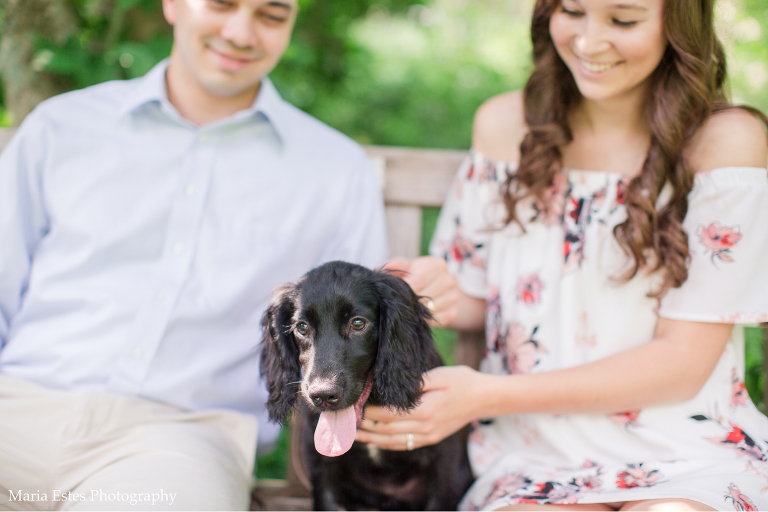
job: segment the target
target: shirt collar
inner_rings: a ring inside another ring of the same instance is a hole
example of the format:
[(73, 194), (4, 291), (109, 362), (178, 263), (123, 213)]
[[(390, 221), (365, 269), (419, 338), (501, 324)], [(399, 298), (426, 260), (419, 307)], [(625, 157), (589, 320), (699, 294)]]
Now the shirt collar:
[(123, 101), (119, 111), (120, 116), (126, 115), (135, 111), (146, 104), (155, 102), (160, 103), (168, 102), (166, 86), (165, 85), (165, 75), (169, 59), (164, 59), (150, 70), (147, 74), (142, 77), (135, 79), (136, 85), (126, 96)]
[(277, 135), (283, 143), (289, 141), (292, 131), (288, 128), (289, 120), (287, 117), (287, 106), (285, 102), (279, 94), (274, 85), (268, 77), (263, 77), (259, 92), (252, 106), (247, 109), (235, 114), (232, 118), (238, 118), (253, 117), (259, 114), (263, 115), (273, 127)]
[[(232, 121), (263, 116), (273, 127), (280, 140), (285, 143), (290, 136), (291, 131), (287, 128), (288, 122), (285, 111), (286, 107), (285, 103), (269, 78), (264, 77), (258, 94), (254, 102), (250, 107), (222, 120), (212, 124), (222, 123), (227, 124)], [(146, 104), (153, 103), (164, 105), (170, 112), (177, 112), (168, 99), (165, 77), (169, 61), (168, 57), (155, 66), (143, 77), (136, 79), (137, 85), (125, 98), (119, 111), (121, 117), (137, 111)]]

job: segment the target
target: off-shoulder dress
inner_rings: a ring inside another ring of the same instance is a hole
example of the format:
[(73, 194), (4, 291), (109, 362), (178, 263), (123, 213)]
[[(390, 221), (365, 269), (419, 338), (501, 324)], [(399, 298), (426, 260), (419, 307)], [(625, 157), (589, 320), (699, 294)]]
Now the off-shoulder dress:
[(722, 168), (696, 174), (684, 227), (688, 235), (691, 258), (687, 281), (658, 300), (647, 296), (659, 284), (659, 273), (641, 272), (626, 283), (616, 279), (629, 263), (614, 236), (612, 228), (626, 219), (625, 192), (629, 179), (619, 173), (567, 170), (558, 175), (552, 188), (550, 208), (542, 208), (530, 199), (519, 204), (524, 230), (514, 223), (505, 225), (506, 213), (499, 192), (508, 172), (515, 172), (515, 164), (492, 162), (474, 150), (462, 166), (442, 210), (429, 252), (446, 258), (464, 293), (487, 300), (486, 330), (487, 348), (481, 371), (498, 374), (548, 371), (587, 363), (652, 340), (658, 317), (688, 321), (735, 323), (732, 335), (715, 369), (698, 395), (686, 402), (610, 414), (516, 414), (475, 422), (469, 444), (472, 467), (478, 479), (461, 503), (463, 509), (491, 509), (515, 503), (597, 503), (677, 497), (695, 500), (719, 509), (751, 510), (768, 508), (768, 421), (751, 402), (744, 386), (744, 325), (768, 321), (768, 171), (763, 168)]

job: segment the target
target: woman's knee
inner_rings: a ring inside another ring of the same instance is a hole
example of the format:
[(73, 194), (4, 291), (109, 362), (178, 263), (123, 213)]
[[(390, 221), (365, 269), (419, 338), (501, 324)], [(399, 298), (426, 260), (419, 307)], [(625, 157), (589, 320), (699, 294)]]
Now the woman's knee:
[(622, 511), (671, 511), (677, 512), (686, 511), (711, 511), (716, 509), (704, 504), (693, 500), (673, 498), (667, 499), (657, 499), (627, 502), (619, 509)]

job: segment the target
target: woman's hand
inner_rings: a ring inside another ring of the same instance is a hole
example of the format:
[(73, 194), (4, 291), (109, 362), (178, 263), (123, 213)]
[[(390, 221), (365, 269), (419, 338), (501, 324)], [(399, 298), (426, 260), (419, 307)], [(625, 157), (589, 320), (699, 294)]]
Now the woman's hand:
[(466, 331), (479, 331), (484, 327), (485, 309), (485, 300), (469, 296), (460, 290), (455, 279), (449, 272), (445, 260), (433, 257), (420, 257), (414, 259), (396, 258), (388, 262), (384, 268), (392, 271), (407, 282), (416, 294), (422, 297), (422, 301), (429, 309), (434, 319), (431, 325)]
[(364, 418), (358, 431), (356, 439), (361, 442), (371, 444), (383, 449), (400, 451), (408, 449), (408, 433), (413, 436), (412, 449), (435, 444), (456, 432), (466, 425), (480, 416), (478, 397), (482, 396), (480, 389), (482, 374), (466, 366), (445, 366), (436, 368), (425, 374), (422, 400), (418, 406), (407, 413), (397, 413), (388, 408), (369, 406), (365, 408)]
[(455, 280), (448, 272), (446, 263), (443, 259), (428, 256), (412, 259), (396, 258), (389, 261), (383, 268), (392, 271), (408, 283), (416, 294), (423, 297), (422, 302), (428, 307), (437, 325), (444, 326), (450, 324), (456, 316), (459, 291)]

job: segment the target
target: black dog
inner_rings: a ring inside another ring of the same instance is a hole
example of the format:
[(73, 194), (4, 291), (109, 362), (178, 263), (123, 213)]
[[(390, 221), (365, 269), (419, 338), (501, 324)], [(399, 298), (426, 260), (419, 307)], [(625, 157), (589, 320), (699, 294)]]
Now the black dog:
[(366, 403), (406, 410), (415, 406), (419, 400), (424, 372), (442, 364), (427, 323), (430, 314), (403, 280), (389, 273), (342, 262), (331, 262), (312, 270), (296, 283), (285, 286), (276, 293), (263, 319), (264, 343), (261, 359), (261, 373), (266, 377), (269, 391), (268, 410), (272, 421), (285, 422), (300, 395), (306, 423), (302, 427), (303, 454), (310, 472), (316, 509), (453, 510), (472, 481), (464, 438), (458, 433), (436, 445), (403, 452), (371, 449), (353, 440)]

